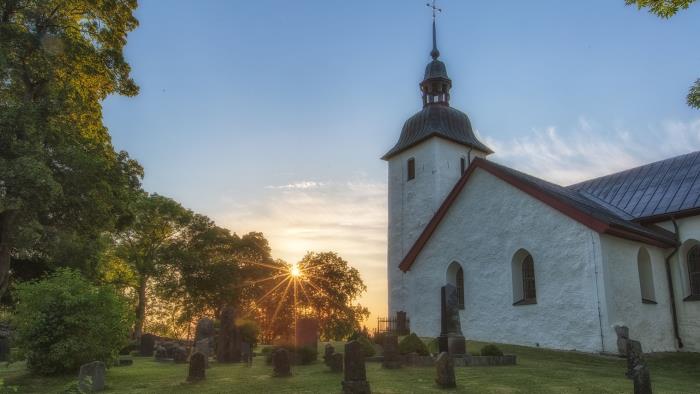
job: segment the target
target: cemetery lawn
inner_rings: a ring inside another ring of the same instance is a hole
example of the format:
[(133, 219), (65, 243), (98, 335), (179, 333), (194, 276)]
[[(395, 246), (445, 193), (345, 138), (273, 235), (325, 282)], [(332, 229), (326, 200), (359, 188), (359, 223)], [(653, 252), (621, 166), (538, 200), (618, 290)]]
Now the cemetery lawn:
[[(435, 368), (405, 368), (397, 370), (382, 370), (379, 362), (367, 362), (367, 374), (373, 393), (441, 393), (447, 391), (481, 393), (628, 393), (632, 391), (632, 382), (624, 377), (626, 364), (624, 359), (503, 345), (500, 349), (518, 356), (518, 366), (456, 368), (458, 389), (454, 390), (439, 390), (434, 383)], [(110, 368), (107, 373), (107, 393), (256, 393), (339, 393), (342, 374), (330, 373), (320, 360), (313, 365), (293, 367), (293, 376), (289, 378), (271, 378), (271, 366), (265, 365), (263, 357), (257, 356), (252, 367), (236, 364), (219, 364), (212, 362), (204, 382), (192, 384), (185, 383), (188, 365), (155, 362), (152, 358), (135, 357), (133, 366)], [(700, 354), (668, 353), (650, 356), (649, 361), (654, 393), (700, 393)], [(77, 380), (75, 376), (55, 377), (36, 377), (27, 373), (22, 362), (0, 367), (0, 378), (4, 380), (5, 386), (17, 386), (19, 393), (61, 393)], [(469, 350), (475, 354), (484, 344), (469, 342)], [(342, 352), (342, 344), (338, 343), (336, 348)], [(323, 353), (321, 343), (319, 355)]]

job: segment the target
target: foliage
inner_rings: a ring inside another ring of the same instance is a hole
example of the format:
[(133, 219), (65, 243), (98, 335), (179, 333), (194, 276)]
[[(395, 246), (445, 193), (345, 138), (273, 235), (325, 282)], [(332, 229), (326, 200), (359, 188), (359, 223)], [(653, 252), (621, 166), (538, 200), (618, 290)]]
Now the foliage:
[(428, 349), (424, 342), (414, 333), (411, 334), (403, 338), (399, 343), (399, 352), (402, 354), (416, 353), (422, 356), (430, 355)]
[(120, 349), (128, 343), (128, 335), (131, 317), (127, 303), (111, 287), (93, 285), (77, 272), (69, 269), (60, 269), (43, 280), (19, 284), (16, 289), (18, 302), (14, 322), (16, 333), (17, 345), (26, 356), (28, 368), (34, 372), (45, 375), (77, 371), (81, 364), (97, 360), (109, 363), (118, 355)]
[[(360, 330), (360, 323), (370, 315), (368, 309), (356, 303), (357, 298), (366, 290), (366, 286), (362, 280), (358, 270), (350, 265), (334, 252), (327, 252), (323, 253), (309, 252), (297, 265), (302, 274), (297, 283), (297, 308), (318, 318), (321, 337), (327, 339), (341, 339), (346, 337), (355, 330)], [(290, 294), (280, 300), (289, 310), (293, 309), (294, 301)]]
[(102, 121), (102, 102), (109, 94), (136, 95), (139, 90), (130, 76), (130, 68), (123, 55), (127, 34), (139, 24), (133, 15), (137, 0), (4, 0), (0, 10), (0, 177), (0, 296), (8, 287), (10, 259), (42, 259), (52, 264), (76, 267), (89, 274), (97, 262), (104, 232), (116, 229), (128, 222), (130, 195), (139, 188), (143, 170), (126, 152), (115, 152), (107, 130)]
[(379, 345), (383, 345), (385, 337), (391, 333), (388, 332), (377, 332), (373, 335), (372, 339), (375, 344)]
[(134, 217), (132, 223), (116, 236), (115, 255), (122, 259), (133, 271), (136, 277), (136, 291), (137, 297), (136, 318), (134, 332), (135, 338), (140, 338), (144, 323), (146, 314), (147, 293), (148, 281), (159, 274), (164, 265), (167, 253), (172, 244), (177, 242), (177, 238), (192, 220), (193, 213), (187, 210), (174, 200), (157, 194), (149, 194), (142, 193), (136, 197), (133, 206)]
[(316, 361), (318, 356), (318, 348), (309, 346), (300, 347), (296, 347), (293, 345), (277, 345), (275, 346), (270, 346), (263, 348), (261, 352), (265, 359), (265, 363), (269, 366), (272, 362), (273, 353), (278, 349), (283, 348), (289, 352), (292, 362), (299, 365), (307, 365)]
[(687, 96), (687, 104), (692, 107), (700, 109), (700, 79), (697, 79), (692, 87), (691, 87)]
[[(627, 5), (636, 5), (639, 9), (648, 8), (650, 12), (662, 18), (669, 18), (673, 16), (682, 9), (686, 9), (696, 0), (625, 0)], [(700, 109), (700, 79), (698, 79), (690, 89), (686, 99), (688, 106)]]
[(483, 346), (480, 351), (480, 355), (483, 356), (503, 356), (503, 352), (495, 345), (493, 344), (489, 344), (484, 346)]
[(427, 346), (429, 353), (434, 354), (438, 354), (439, 352), (439, 342), (437, 338), (433, 338), (428, 342)]
[(376, 351), (373, 344), (366, 336), (362, 335), (359, 335), (355, 340), (359, 342), (362, 346), (362, 350), (365, 357), (373, 357), (376, 353)]
[(251, 344), (251, 347), (255, 347), (257, 345), (260, 332), (258, 325), (254, 321), (250, 320), (242, 320), (236, 324), (238, 324), (241, 337), (242, 340)]
[(676, 14), (679, 10), (688, 8), (695, 0), (625, 0), (627, 5), (636, 5), (639, 9), (648, 8), (651, 13), (663, 18), (669, 18)]

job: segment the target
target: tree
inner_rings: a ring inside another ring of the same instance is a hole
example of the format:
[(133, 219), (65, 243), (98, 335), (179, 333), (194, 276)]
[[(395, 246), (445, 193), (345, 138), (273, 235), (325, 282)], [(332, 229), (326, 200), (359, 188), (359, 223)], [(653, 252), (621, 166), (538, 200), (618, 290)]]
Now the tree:
[(130, 76), (130, 67), (122, 56), (127, 34), (138, 25), (133, 13), (136, 0), (3, 0), (0, 4), (0, 142), (0, 296), (6, 291), (9, 282), (11, 258), (41, 257), (48, 260), (65, 259), (55, 253), (64, 250), (77, 250), (88, 262), (70, 261), (77, 265), (94, 263), (96, 254), (89, 251), (88, 246), (97, 245), (104, 232), (113, 230), (128, 220), (127, 202), (131, 193), (139, 187), (143, 169), (124, 152), (116, 153), (102, 120), (101, 103), (111, 93), (134, 96), (139, 90)]
[(116, 254), (132, 268), (137, 278), (136, 292), (137, 296), (136, 319), (134, 330), (134, 337), (138, 339), (141, 335), (146, 314), (147, 300), (147, 288), (149, 280), (157, 274), (164, 268), (170, 248), (177, 242), (178, 238), (191, 222), (194, 214), (172, 199), (156, 194), (149, 195), (144, 193), (138, 197), (134, 203), (133, 209), (134, 215), (132, 225), (116, 235)]
[[(662, 18), (669, 18), (675, 15), (678, 11), (686, 9), (696, 0), (625, 0), (627, 5), (636, 5), (639, 9), (648, 8), (650, 12)], [(700, 79), (698, 79), (690, 89), (686, 99), (689, 106), (700, 109)]]
[(111, 286), (94, 286), (77, 271), (66, 269), (60, 269), (41, 281), (26, 282), (17, 286), (17, 305), (13, 320), (17, 345), (27, 358), (27, 367), (38, 374), (53, 374), (77, 371), (81, 364), (97, 360), (109, 363), (116, 357), (120, 349), (127, 343), (131, 317), (127, 303)]
[[(368, 309), (355, 302), (366, 290), (366, 286), (360, 276), (359, 271), (335, 253), (331, 252), (320, 253), (308, 252), (297, 265), (300, 274), (297, 278), (293, 278), (293, 285), (296, 289), (296, 307), (301, 313), (313, 315), (319, 319), (319, 328), (322, 336), (329, 339), (344, 339), (353, 332), (361, 329), (361, 324), (369, 315)], [(294, 307), (293, 301), (288, 300), (287, 304)]]

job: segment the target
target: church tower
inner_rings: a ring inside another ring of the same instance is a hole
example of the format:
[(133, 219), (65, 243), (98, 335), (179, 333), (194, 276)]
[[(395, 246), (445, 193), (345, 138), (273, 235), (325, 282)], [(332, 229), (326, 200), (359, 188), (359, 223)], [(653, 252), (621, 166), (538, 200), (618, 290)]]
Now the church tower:
[(397, 311), (407, 310), (404, 305), (406, 298), (405, 274), (399, 268), (400, 263), (448, 194), (475, 157), (485, 157), (493, 152), (475, 137), (468, 116), (449, 105), (452, 82), (448, 76), (445, 64), (439, 60), (440, 54), (437, 48), (435, 15), (440, 11), (432, 2), (433, 16), (432, 32), (433, 36), (432, 61), (428, 63), (420, 88), (424, 108), (405, 122), (398, 141), (382, 158), (389, 164), (388, 179), (388, 267), (389, 315), (394, 316)]

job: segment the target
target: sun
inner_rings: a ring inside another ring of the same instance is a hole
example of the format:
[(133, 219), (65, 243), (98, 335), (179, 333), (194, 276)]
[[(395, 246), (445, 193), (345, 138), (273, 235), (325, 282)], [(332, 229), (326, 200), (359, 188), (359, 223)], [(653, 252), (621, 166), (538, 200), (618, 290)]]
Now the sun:
[(291, 266), (290, 271), (290, 275), (293, 277), (300, 277), (302, 274), (299, 268), (296, 264), (295, 264)]

